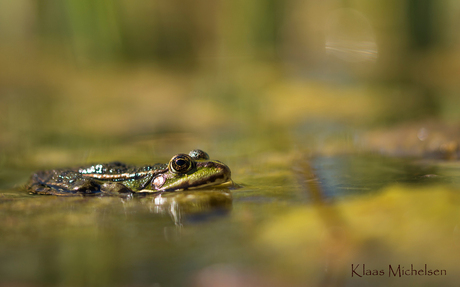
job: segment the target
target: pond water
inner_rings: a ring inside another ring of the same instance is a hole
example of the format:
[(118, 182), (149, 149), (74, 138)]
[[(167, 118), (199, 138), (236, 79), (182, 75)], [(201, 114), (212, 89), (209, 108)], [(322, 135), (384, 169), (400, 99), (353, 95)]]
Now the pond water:
[[(288, 286), (460, 286), (460, 89), (457, 81), (460, 69), (460, 41), (457, 27), (460, 5), (455, 1), (139, 1), (74, 0), (56, 1), (0, 1), (0, 287), (85, 286), (156, 287), (179, 286), (203, 287)], [(28, 194), (24, 186), (35, 171), (118, 161), (134, 165), (166, 164), (173, 155), (200, 148), (230, 167), (235, 186), (130, 197), (107, 196), (63, 197)]]
[[(458, 252), (460, 248), (460, 200), (457, 165), (453, 163), (394, 158), (362, 153), (308, 156), (302, 153), (273, 152), (269, 153), (255, 153), (251, 156), (240, 154), (228, 154), (220, 159), (231, 166), (234, 181), (242, 186), (236, 189), (213, 189), (196, 192), (166, 193), (160, 196), (124, 198), (112, 197), (64, 197), (29, 195), (22, 186), (32, 172), (28, 169), (3, 166), (1, 170), (0, 213), (0, 286), (389, 286), (455, 286), (459, 279)], [(411, 267), (425, 270), (426, 263), (428, 270), (445, 270), (446, 276), (407, 275)], [(398, 271), (390, 275), (389, 267), (403, 272), (400, 278)]]

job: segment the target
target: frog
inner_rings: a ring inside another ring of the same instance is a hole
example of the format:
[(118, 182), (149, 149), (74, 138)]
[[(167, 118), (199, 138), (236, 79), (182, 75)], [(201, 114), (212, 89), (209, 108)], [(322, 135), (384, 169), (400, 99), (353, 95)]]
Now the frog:
[(205, 188), (232, 183), (230, 167), (217, 160), (211, 160), (208, 154), (202, 150), (196, 149), (186, 154), (177, 154), (172, 157), (168, 164), (159, 163), (151, 165), (139, 166), (131, 165), (116, 161), (107, 163), (95, 164), (73, 168), (67, 168), (39, 171), (32, 175), (26, 187), (31, 194), (69, 196), (74, 195), (126, 195), (169, 192)]

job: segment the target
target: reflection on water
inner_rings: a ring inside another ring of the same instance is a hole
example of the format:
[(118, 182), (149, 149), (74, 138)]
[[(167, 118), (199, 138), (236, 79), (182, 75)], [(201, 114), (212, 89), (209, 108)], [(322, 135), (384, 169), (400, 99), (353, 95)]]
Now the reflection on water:
[(174, 243), (189, 239), (194, 232), (190, 225), (208, 223), (227, 214), (232, 209), (232, 197), (228, 190), (209, 190), (173, 192), (152, 196), (121, 198), (115, 197), (64, 197), (28, 195), (24, 190), (1, 191), (0, 196), (0, 214), (2, 218), (0, 225), (0, 283), (33, 281), (41, 284), (81, 286), (111, 286), (126, 282), (131, 282), (133, 276), (138, 280), (152, 282), (159, 280), (167, 281), (171, 273), (166, 272), (171, 261), (179, 263), (186, 258), (181, 257), (181, 246), (174, 247)]
[[(438, 167), (427, 164), (415, 164), (407, 160), (369, 155), (360, 157), (352, 156), (318, 157), (312, 160), (312, 166), (316, 172), (325, 196), (328, 198), (337, 198), (368, 194), (372, 194), (391, 183), (412, 184), (417, 184), (421, 185), (429, 183), (439, 183), (443, 181), (439, 174)], [(347, 170), (344, 174), (343, 170)]]
[[(452, 170), (439, 165), (368, 155), (357, 155), (304, 158), (288, 155), (264, 154), (249, 161), (244, 157), (230, 160), (235, 179), (244, 184), (242, 188), (233, 190), (215, 189), (164, 193), (160, 195), (128, 198), (108, 197), (63, 197), (29, 195), (23, 190), (2, 189), (0, 196), (0, 275), (1, 283), (61, 286), (150, 286), (155, 283), (164, 286), (184, 286), (190, 280), (203, 286), (215, 286), (220, 277), (238, 281), (242, 284), (276, 282), (275, 286), (324, 286), (338, 286), (361, 284), (348, 276), (350, 263), (371, 264), (380, 269), (386, 264), (427, 264), (448, 270), (449, 274), (459, 271), (454, 262), (454, 253), (449, 254), (449, 248), (460, 249), (455, 240), (458, 236), (459, 201), (452, 184)], [(455, 286), (453, 276), (437, 280), (444, 286)], [(395, 286), (417, 286), (418, 281), (397, 281)], [(429, 240), (415, 243), (419, 235)], [(425, 252), (431, 248), (438, 250), (440, 254)]]
[(183, 221), (198, 221), (205, 220), (211, 216), (216, 215), (222, 215), (231, 210), (232, 204), (232, 197), (230, 191), (212, 190), (207, 191), (192, 191), (170, 192), (163, 193), (154, 197), (146, 197), (139, 200), (143, 203), (147, 205), (150, 211), (157, 213), (168, 213), (172, 218), (175, 224), (179, 226), (183, 225)]
[[(412, 135), (408, 132), (373, 135), (363, 149), (406, 157), (432, 155), (433, 163), (360, 154), (353, 128), (366, 129), (389, 122), (435, 116), (445, 120), (459, 121), (458, 79), (460, 43), (456, 27), (460, 6), (454, 1), (412, 0), (400, 1), (138, 1), (72, 0), (61, 1), (0, 1), (0, 286), (222, 286), (226, 284), (240, 286), (459, 286), (460, 223), (459, 174), (460, 142), (455, 138), (459, 131), (420, 125)], [(135, 198), (30, 196), (21, 187), (34, 170), (72, 166), (76, 164), (118, 160), (138, 164), (151, 164), (154, 157), (165, 163), (174, 153), (195, 148), (205, 149), (230, 166), (233, 179), (244, 185), (241, 189), (172, 193)], [(381, 270), (389, 264), (446, 269), (448, 276), (441, 278), (350, 278), (350, 264), (361, 264)], [(439, 158), (450, 159), (451, 163), (439, 163)]]

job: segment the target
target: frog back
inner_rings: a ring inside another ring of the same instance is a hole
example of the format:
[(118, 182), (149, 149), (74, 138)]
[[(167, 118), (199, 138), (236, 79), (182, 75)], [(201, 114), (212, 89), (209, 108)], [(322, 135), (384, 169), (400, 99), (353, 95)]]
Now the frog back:
[(124, 186), (124, 190), (132, 192), (145, 188), (156, 174), (163, 172), (168, 167), (163, 164), (148, 165), (139, 167), (117, 162), (110, 162), (112, 163), (95, 164), (72, 169), (59, 169), (36, 172), (31, 178), (28, 185), (28, 189), (31, 193), (42, 194), (62, 195), (85, 194), (97, 194), (103, 192), (103, 187), (110, 183), (117, 183), (118, 188)]

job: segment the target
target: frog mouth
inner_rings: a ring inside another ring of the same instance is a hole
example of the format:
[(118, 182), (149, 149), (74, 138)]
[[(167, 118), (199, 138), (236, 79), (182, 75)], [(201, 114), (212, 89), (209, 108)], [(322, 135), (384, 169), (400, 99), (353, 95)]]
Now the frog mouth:
[(158, 191), (172, 191), (204, 188), (202, 187), (216, 186), (231, 181), (231, 171), (226, 165), (218, 161), (207, 161), (205, 162), (197, 162), (196, 168), (192, 173), (183, 175), (182, 177), (176, 178), (173, 180), (169, 180), (163, 177), (155, 179), (153, 184)]

